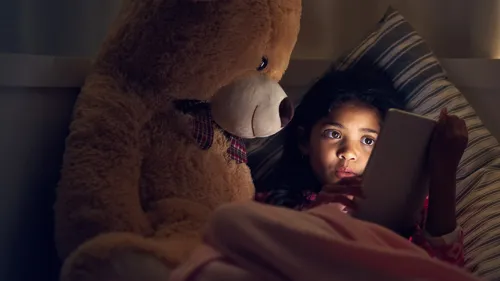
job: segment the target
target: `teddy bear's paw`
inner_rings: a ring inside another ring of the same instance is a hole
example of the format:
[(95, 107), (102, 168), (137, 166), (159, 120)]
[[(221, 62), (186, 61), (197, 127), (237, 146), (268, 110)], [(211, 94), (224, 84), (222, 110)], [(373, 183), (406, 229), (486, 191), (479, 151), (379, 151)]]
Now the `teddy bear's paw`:
[(168, 267), (158, 259), (153, 256), (147, 254), (132, 252), (124, 252), (126, 253), (121, 253), (112, 258), (111, 263), (111, 269), (116, 280), (101, 280), (104, 281), (168, 281), (170, 276), (171, 269)]

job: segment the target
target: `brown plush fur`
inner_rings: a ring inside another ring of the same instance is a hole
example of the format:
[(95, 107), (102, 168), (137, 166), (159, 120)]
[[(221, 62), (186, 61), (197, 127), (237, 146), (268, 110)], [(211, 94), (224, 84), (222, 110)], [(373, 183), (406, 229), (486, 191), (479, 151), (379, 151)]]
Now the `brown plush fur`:
[(228, 142), (217, 128), (214, 143), (209, 150), (201, 150), (194, 141), (189, 126), (190, 117), (172, 108), (173, 99), (209, 100), (219, 88), (242, 76), (256, 75), (262, 56), (269, 57), (269, 66), (262, 72), (277, 81), (281, 78), (286, 68), (298, 34), (301, 8), (300, 0), (219, 0), (205, 1), (183, 0), (131, 0), (123, 9), (97, 57), (93, 71), (88, 77), (77, 102), (67, 144), (55, 208), (56, 216), (56, 239), (60, 258), (67, 259), (62, 274), (62, 280), (94, 280), (107, 275), (114, 259), (125, 253), (134, 252), (155, 257), (168, 267), (173, 267), (183, 260), (198, 243), (200, 230), (213, 209), (227, 202), (250, 199), (254, 192), (248, 167), (228, 160), (226, 153)]

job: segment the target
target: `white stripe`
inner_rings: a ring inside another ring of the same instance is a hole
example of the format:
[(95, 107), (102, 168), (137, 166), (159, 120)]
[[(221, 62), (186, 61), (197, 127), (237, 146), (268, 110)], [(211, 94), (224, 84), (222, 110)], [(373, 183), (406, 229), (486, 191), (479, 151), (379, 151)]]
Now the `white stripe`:
[(369, 51), (374, 46), (388, 33), (400, 25), (405, 23), (400, 15), (395, 17), (391, 18), (383, 24), (379, 30), (373, 33), (369, 36), (365, 42), (355, 49), (354, 49), (352, 53), (348, 55), (344, 61), (339, 68), (339, 70), (344, 70), (353, 65)]
[(384, 51), (379, 57), (375, 59), (375, 63), (383, 69), (387, 69), (403, 55), (407, 53), (406, 49), (407, 50), (412, 48), (410, 47), (416, 46), (422, 42), (422, 38), (415, 33), (417, 32), (413, 32), (395, 42)]

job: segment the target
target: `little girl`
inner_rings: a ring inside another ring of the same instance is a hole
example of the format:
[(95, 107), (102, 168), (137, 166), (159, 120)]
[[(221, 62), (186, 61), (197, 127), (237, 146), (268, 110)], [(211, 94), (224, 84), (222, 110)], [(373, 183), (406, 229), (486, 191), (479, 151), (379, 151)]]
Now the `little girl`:
[[(376, 141), (386, 113), (389, 108), (405, 109), (403, 97), (395, 91), (390, 80), (382, 73), (369, 67), (361, 70), (331, 71), (325, 75), (310, 89), (297, 109), (293, 121), (285, 130), (287, 136), (282, 158), (275, 169), (271, 184), (261, 187), (258, 182), (256, 200), (264, 203), (301, 210), (309, 209), (320, 204), (335, 203), (343, 210), (356, 208), (352, 197), (362, 197), (361, 178)], [(397, 232), (423, 248), (432, 256), (459, 266), (464, 266), (463, 245), (463, 234), (456, 222), (455, 213), (455, 178), (458, 164), (467, 145), (467, 129), (464, 121), (455, 116), (448, 115), (445, 108), (441, 113), (430, 147), (429, 157), (430, 173), (429, 195), (423, 207), (421, 215), (412, 222), (402, 226)], [(401, 146), (406, 142), (402, 138)]]

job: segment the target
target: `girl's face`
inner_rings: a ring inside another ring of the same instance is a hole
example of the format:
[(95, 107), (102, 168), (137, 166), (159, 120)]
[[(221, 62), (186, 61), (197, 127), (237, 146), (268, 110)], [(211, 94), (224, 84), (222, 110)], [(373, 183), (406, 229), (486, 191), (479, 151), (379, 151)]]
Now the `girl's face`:
[(362, 175), (364, 171), (379, 133), (381, 120), (377, 110), (367, 105), (357, 102), (350, 102), (342, 105), (331, 110), (330, 114), (317, 122), (312, 129), (308, 142), (301, 147), (302, 152), (309, 157), (310, 164), (316, 176), (323, 185), (336, 183), (344, 178)]

